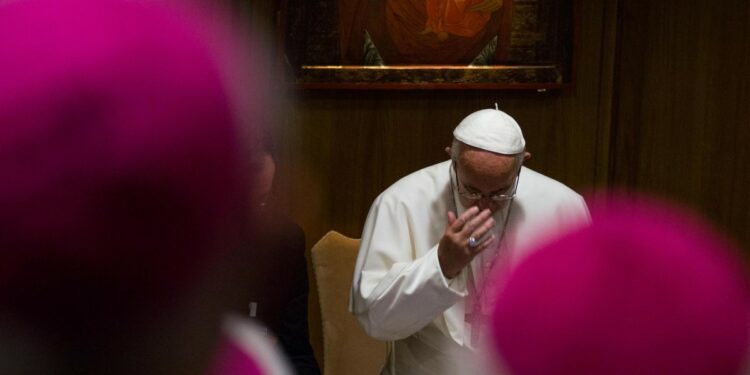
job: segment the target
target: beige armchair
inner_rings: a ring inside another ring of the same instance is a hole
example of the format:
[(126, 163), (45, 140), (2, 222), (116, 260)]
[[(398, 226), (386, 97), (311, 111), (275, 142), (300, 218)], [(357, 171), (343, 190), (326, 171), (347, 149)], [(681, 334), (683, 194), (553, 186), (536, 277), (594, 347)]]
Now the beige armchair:
[(360, 240), (349, 238), (332, 230), (313, 246), (311, 253), (313, 268), (317, 284), (322, 323), (323, 341), (323, 375), (378, 374), (385, 361), (386, 351), (386, 343), (367, 336), (356, 320), (348, 310), (348, 299)]

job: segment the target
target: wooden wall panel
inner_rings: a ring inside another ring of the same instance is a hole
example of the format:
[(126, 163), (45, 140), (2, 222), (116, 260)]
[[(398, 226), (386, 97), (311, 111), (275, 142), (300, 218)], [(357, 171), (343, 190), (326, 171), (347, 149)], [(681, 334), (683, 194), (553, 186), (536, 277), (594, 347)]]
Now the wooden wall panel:
[[(496, 100), (521, 123), (533, 158), (527, 163), (530, 167), (560, 180), (575, 188), (586, 189), (594, 185), (597, 147), (597, 107), (595, 102), (589, 106), (567, 108), (565, 103), (577, 103), (574, 92), (566, 93), (410, 92), (361, 92), (353, 99), (350, 93), (332, 92), (318, 92), (301, 98), (294, 114), (286, 125), (289, 131), (286, 145), (294, 144), (281, 162), (289, 168), (286, 190), (290, 198), (289, 209), (304, 225), (312, 240), (320, 237), (326, 230), (334, 229), (353, 237), (359, 237), (367, 210), (377, 194), (399, 178), (422, 167), (447, 159), (443, 149), (450, 144), (452, 130), (463, 117), (476, 109), (491, 107)], [(336, 108), (333, 112), (321, 111), (320, 108)]]
[(650, 192), (682, 203), (704, 215), (746, 248), (750, 245), (750, 194), (750, 163), (748, 151), (750, 132), (749, 88), (750, 84), (750, 3), (742, 0), (721, 0), (709, 2), (666, 0), (657, 2), (624, 0), (622, 6), (621, 39), (618, 58), (616, 114), (613, 119), (612, 159), (612, 183), (633, 190)]

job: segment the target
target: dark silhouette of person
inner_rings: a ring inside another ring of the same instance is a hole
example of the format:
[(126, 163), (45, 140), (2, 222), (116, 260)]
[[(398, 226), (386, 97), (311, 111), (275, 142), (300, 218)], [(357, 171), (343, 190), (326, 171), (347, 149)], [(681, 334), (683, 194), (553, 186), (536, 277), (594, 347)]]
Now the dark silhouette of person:
[(284, 214), (279, 208), (273, 198), (273, 183), (276, 171), (276, 150), (268, 133), (261, 135), (261, 143), (262, 152), (259, 171), (254, 179), (255, 187), (251, 200), (257, 209), (257, 234), (240, 249), (235, 262), (239, 273), (236, 287), (240, 292), (232, 306), (233, 310), (258, 320), (268, 329), (268, 334), (275, 338), (295, 371), (299, 374), (319, 374), (320, 370), (309, 341), (308, 325), (308, 281), (307, 264), (305, 256), (305, 235), (301, 227)]

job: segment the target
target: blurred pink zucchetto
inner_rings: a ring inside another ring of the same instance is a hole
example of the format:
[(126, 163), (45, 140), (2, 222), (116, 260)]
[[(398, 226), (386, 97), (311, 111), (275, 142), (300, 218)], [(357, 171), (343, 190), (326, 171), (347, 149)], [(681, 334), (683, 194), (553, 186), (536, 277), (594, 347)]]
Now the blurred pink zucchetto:
[(170, 305), (226, 247), (236, 230), (247, 228), (243, 204), (247, 191), (247, 166), (243, 162), (250, 138), (253, 110), (236, 104), (254, 102), (252, 91), (242, 98), (236, 97), (236, 82), (246, 80), (254, 68), (232, 50), (233, 37), (217, 19), (200, 13), (210, 8), (189, 7), (185, 2), (71, 0), (27, 0), (4, 2), (0, 9), (0, 148), (0, 305), (26, 320), (63, 330), (91, 326), (158, 305)]
[(697, 219), (679, 209), (659, 203), (621, 199), (608, 203), (606, 208), (592, 210), (593, 221), (591, 225), (544, 246), (524, 260), (505, 280), (505, 286), (499, 293), (492, 320), (493, 341), (503, 367), (512, 375), (625, 374), (738, 374), (743, 365), (748, 347), (748, 295), (741, 260), (736, 257), (736, 250)]

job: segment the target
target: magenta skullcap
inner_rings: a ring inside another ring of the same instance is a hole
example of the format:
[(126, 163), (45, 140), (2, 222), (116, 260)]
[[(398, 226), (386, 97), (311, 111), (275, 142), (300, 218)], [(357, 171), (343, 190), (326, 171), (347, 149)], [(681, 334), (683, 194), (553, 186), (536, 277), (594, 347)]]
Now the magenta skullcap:
[(594, 209), (592, 225), (544, 246), (524, 260), (505, 280), (506, 284), (499, 294), (492, 320), (492, 336), (501, 361), (512, 375), (623, 374), (698, 375), (737, 374), (743, 365), (748, 343), (748, 296), (740, 259), (735, 257), (734, 249), (697, 220), (681, 211), (660, 205), (620, 201), (610, 204), (608, 210)]
[(237, 236), (239, 229), (248, 225), (244, 218), (248, 166), (243, 162), (248, 136), (238, 118), (250, 119), (238, 111), (227, 77), (239, 78), (240, 72), (228, 71), (231, 40), (213, 15), (203, 18), (197, 9), (171, 2), (110, 0), (26, 0), (1, 3), (0, 12), (0, 168), (0, 305), (26, 319), (71, 326), (100, 319), (114, 323), (120, 317), (150, 306), (176, 304), (180, 295)]

